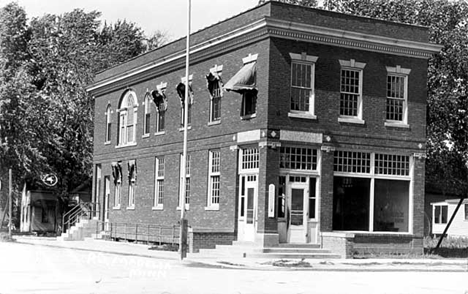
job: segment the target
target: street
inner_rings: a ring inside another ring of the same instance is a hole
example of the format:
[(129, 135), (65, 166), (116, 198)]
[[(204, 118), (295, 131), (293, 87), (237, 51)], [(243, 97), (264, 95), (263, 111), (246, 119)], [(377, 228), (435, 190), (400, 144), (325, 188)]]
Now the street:
[(158, 293), (243, 293), (396, 293), (450, 293), (463, 294), (468, 293), (468, 272), (393, 272), (389, 271), (373, 272), (317, 271), (281, 269), (275, 270), (256, 270), (216, 268), (172, 260), (99, 253), (71, 249), (10, 243), (0, 243), (0, 294), (21, 293)]

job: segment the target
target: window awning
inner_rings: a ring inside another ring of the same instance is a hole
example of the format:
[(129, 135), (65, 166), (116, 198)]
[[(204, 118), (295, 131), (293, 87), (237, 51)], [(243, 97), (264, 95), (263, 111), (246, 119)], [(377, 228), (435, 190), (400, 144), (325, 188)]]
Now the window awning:
[(240, 92), (247, 90), (256, 90), (256, 62), (251, 62), (246, 64), (226, 83), (224, 87), (227, 91), (231, 91)]
[(119, 183), (121, 183), (122, 177), (122, 168), (120, 162), (112, 162), (112, 173), (114, 181), (115, 186), (116, 185)]
[(206, 74), (207, 83), (207, 87), (211, 95), (213, 96), (213, 90), (215, 89), (215, 85), (218, 85), (218, 89), (222, 89), (223, 84), (220, 76), (216, 73), (210, 72), (207, 76)]
[[(182, 106), (184, 105), (185, 99), (185, 84), (181, 82), (176, 86), (177, 95), (178, 94), (181, 101)], [(189, 89), (188, 93), (189, 97), (190, 98), (192, 98), (192, 89), (189, 83)], [(190, 100), (190, 104), (192, 102), (191, 100), (193, 99), (190, 99)]]
[(132, 160), (128, 161), (128, 173), (129, 183), (132, 184), (136, 183), (136, 175), (137, 173), (136, 162), (135, 160)]
[(158, 110), (159, 111), (164, 104), (165, 100), (165, 94), (162, 92), (158, 90), (153, 90), (151, 93), (151, 95), (153, 99), (154, 103), (155, 103)]

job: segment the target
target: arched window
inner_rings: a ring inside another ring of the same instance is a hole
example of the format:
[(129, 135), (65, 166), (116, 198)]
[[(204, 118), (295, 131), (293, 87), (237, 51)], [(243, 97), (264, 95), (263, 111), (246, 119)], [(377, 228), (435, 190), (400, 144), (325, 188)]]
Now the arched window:
[(112, 123), (111, 110), (111, 106), (110, 103), (107, 107), (105, 114), (106, 118), (106, 122), (105, 139), (105, 143), (110, 143), (111, 139), (111, 127)]
[(121, 100), (119, 107), (119, 145), (136, 144), (136, 136), (137, 114), (137, 110), (138, 104), (137, 100), (136, 95), (133, 91), (127, 91)]

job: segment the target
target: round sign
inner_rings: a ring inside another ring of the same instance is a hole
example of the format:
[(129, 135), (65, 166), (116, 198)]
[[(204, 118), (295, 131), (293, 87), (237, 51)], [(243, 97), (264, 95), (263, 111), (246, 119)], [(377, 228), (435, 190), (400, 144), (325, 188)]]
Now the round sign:
[(43, 183), (48, 186), (51, 187), (55, 186), (57, 184), (58, 180), (57, 176), (54, 174), (47, 174), (42, 177), (42, 179)]

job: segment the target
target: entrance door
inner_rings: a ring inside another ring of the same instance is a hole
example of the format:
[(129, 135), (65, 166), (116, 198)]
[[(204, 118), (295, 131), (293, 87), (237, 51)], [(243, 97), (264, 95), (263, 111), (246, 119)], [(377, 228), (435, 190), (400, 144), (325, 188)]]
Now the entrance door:
[(255, 237), (257, 218), (257, 193), (258, 188), (257, 175), (242, 175), (241, 178), (240, 204), (239, 225), (239, 232), (238, 239), (244, 241), (254, 241)]
[(304, 184), (292, 183), (290, 187), (289, 194), (290, 196), (288, 200), (289, 214), (289, 218), (288, 241), (290, 243), (307, 243), (307, 231), (308, 209), (308, 186)]

